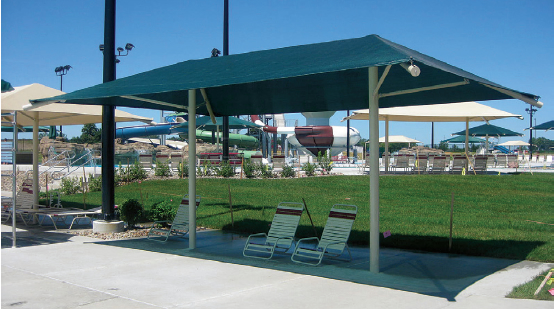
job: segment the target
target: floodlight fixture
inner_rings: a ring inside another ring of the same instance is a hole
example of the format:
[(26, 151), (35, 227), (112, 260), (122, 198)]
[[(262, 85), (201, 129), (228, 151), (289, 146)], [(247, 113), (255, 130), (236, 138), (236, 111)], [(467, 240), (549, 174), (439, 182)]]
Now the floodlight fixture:
[(418, 77), (419, 76), (421, 72), (419, 67), (414, 64), (413, 65), (413, 60), (410, 60), (409, 64), (407, 63), (400, 63), (401, 66), (409, 73), (414, 77)]

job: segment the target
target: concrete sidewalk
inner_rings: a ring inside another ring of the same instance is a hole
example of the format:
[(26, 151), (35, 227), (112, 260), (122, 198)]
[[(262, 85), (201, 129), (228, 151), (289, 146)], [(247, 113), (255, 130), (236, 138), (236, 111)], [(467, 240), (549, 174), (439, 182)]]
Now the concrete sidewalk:
[(554, 265), (543, 263), (381, 249), (381, 274), (369, 273), (369, 253), (367, 248), (352, 248), (354, 258), (350, 263), (328, 259), (320, 266), (314, 267), (292, 263), (289, 255), (277, 255), (270, 261), (242, 257), (245, 236), (217, 231), (198, 232), (197, 249), (189, 251), (187, 239), (171, 239), (166, 243), (154, 242), (143, 238), (112, 241), (105, 241), (32, 227), (18, 232), (18, 248), (11, 248), (11, 226), (2, 225), (2, 307), (29, 308), (254, 308), (368, 308), (520, 308), (552, 308), (552, 302), (508, 299), (504, 297), (515, 286), (526, 282)]

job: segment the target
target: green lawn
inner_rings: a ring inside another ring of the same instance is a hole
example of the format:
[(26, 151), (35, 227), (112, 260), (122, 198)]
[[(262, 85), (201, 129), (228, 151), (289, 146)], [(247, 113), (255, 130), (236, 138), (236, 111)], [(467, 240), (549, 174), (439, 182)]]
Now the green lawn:
[[(554, 242), (552, 237), (554, 229), (554, 174), (535, 173), (512, 175), (420, 175), (380, 176), (380, 199), (381, 233), (390, 229), (392, 236), (385, 239), (381, 236), (381, 246), (438, 252), (448, 252), (451, 197), (454, 192), (454, 216), (452, 253), (470, 255), (554, 262)], [(228, 229), (248, 233), (267, 231), (277, 205), (281, 201), (301, 202), (305, 199), (315, 225), (321, 230), (325, 224), (329, 210), (334, 203), (357, 204), (359, 210), (350, 239), (353, 244), (367, 245), (369, 241), (369, 176), (331, 176), (293, 179), (216, 179), (198, 178), (197, 183), (197, 194), (202, 195), (202, 203), (197, 212), (198, 225), (218, 229)], [(120, 204), (131, 198), (141, 201), (147, 210), (154, 203), (172, 199), (176, 207), (188, 189), (188, 180), (153, 180), (117, 187), (115, 193), (115, 203)], [(83, 195), (62, 196), (63, 207), (83, 207)], [(297, 237), (314, 236), (308, 216), (303, 215)], [(86, 198), (88, 207), (101, 206), (101, 192), (92, 192)], [(228, 185), (231, 189), (235, 226), (231, 227)]]
[(526, 299), (547, 300), (554, 301), (554, 296), (547, 291), (554, 287), (551, 285), (545, 284), (538, 294), (534, 295), (535, 292), (547, 275), (550, 270), (544, 272), (536, 277), (532, 280), (526, 283), (516, 287), (505, 297), (511, 298)]

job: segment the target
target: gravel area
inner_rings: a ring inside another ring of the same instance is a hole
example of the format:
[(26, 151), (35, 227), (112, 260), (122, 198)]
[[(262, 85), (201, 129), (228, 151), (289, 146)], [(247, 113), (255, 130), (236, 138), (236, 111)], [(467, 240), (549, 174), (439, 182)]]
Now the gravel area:
[[(149, 231), (149, 227), (144, 226), (140, 226), (134, 229), (129, 229), (123, 232), (117, 233), (94, 233), (92, 229), (70, 230), (65, 231), (69, 234), (94, 238), (105, 240), (116, 240), (134, 238), (146, 237)], [(197, 231), (206, 230), (206, 227), (197, 227)]]

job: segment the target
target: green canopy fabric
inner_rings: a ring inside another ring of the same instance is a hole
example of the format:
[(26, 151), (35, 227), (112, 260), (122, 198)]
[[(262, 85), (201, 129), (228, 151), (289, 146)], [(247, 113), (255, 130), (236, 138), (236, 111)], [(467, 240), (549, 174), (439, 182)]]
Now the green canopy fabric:
[(534, 130), (543, 130), (547, 131), (553, 129), (554, 129), (554, 120), (551, 120), (533, 127), (531, 128)]
[[(206, 130), (211, 131), (216, 131), (218, 126), (221, 131), (223, 125), (223, 121), (222, 117), (216, 117), (216, 124), (213, 124), (210, 117), (203, 116), (205, 117), (200, 117), (196, 119), (196, 124), (197, 128)], [(251, 122), (243, 120), (239, 118), (235, 117), (229, 117), (229, 129), (234, 129), (257, 128), (261, 128), (261, 126)], [(187, 127), (188, 123), (185, 122), (174, 127)]]
[(10, 82), (4, 81), (6, 80), (1, 79), (1, 93), (6, 92), (14, 90)]
[[(507, 99), (515, 97), (540, 107), (538, 96), (509, 89), (441, 61), (375, 35), (358, 38), (297, 46), (182, 62), (51, 98), (37, 100), (33, 102), (57, 101), (84, 104), (95, 104), (181, 111), (185, 111), (188, 105), (187, 90), (197, 90), (197, 114), (208, 115), (208, 107), (199, 89), (204, 89), (215, 116), (322, 111), (332, 111), (367, 108), (368, 95), (368, 67), (378, 67), (381, 77), (387, 65), (392, 65), (379, 91), (379, 107), (385, 107)], [(411, 76), (401, 65), (411, 61), (422, 70), (418, 77)]]
[[(23, 128), (19, 127), (18, 132), (24, 132), (26, 133), (33, 132), (33, 127), (31, 126), (24, 126)], [(1, 128), (1, 132), (13, 132), (13, 127), (11, 126), (2, 126)], [(47, 126), (39, 126), (39, 132), (47, 132), (49, 131), (49, 127)]]
[[(493, 125), (488, 124), (484, 124), (479, 126), (468, 129), (468, 134), (471, 136), (489, 137), (498, 136), (523, 136), (523, 134), (519, 133), (500, 127)], [(466, 131), (464, 130), (459, 132), (451, 134), (454, 135), (466, 135)]]
[[(449, 139), (442, 140), (441, 143), (443, 142), (450, 143), (465, 143), (465, 134), (463, 135), (461, 135), (453, 137)], [(486, 141), (483, 139), (471, 136), (468, 137), (468, 142), (471, 143), (483, 143)]]

